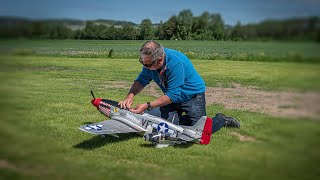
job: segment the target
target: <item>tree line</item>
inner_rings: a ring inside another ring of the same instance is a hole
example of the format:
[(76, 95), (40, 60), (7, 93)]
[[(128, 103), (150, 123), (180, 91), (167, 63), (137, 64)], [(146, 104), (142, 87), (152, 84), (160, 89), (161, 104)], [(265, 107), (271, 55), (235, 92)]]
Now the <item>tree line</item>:
[(72, 30), (65, 22), (53, 22), (39, 21), (8, 23), (0, 23), (0, 38), (17, 38), (21, 37), (30, 38), (59, 39), (89, 39), (112, 40), (145, 40), (149, 39), (170, 40), (215, 40), (219, 41), (224, 40), (287, 40), (316, 41), (320, 42), (320, 17), (315, 17), (295, 18), (283, 20), (268, 20), (253, 24), (247, 24), (243, 25), (239, 22), (233, 26), (226, 25), (220, 14), (205, 12), (198, 16), (194, 16), (191, 10), (183, 10), (177, 15), (171, 16), (167, 21), (157, 24), (153, 24), (150, 19), (143, 19), (139, 25), (132, 23), (126, 23), (119, 25), (100, 23), (96, 21), (86, 21), (84, 28)]

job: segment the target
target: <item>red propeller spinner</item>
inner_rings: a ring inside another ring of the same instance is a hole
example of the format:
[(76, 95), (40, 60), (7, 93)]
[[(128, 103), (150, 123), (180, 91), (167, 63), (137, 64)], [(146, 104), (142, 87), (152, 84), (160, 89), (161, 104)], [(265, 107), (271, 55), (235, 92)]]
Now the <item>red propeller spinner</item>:
[(91, 93), (94, 99), (92, 100), (91, 101), (92, 104), (98, 108), (100, 103), (102, 99), (103, 98), (96, 98), (98, 99), (95, 98), (92, 90), (91, 89)]

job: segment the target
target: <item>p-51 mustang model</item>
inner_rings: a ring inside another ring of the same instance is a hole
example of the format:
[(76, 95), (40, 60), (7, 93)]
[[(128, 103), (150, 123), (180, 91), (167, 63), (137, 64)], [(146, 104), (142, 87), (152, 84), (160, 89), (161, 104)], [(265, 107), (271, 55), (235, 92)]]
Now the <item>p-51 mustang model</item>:
[(82, 126), (78, 129), (92, 134), (118, 136), (115, 134), (137, 132), (135, 133), (144, 134), (143, 139), (150, 141), (158, 148), (166, 147), (170, 145), (185, 143), (190, 142), (202, 144), (209, 144), (210, 142), (212, 130), (212, 119), (205, 116), (201, 117), (198, 121), (194, 126), (182, 126), (176, 125), (162, 118), (151, 115), (147, 113), (139, 114), (132, 113), (128, 110), (120, 108), (117, 102), (111, 100), (99, 98), (95, 98), (92, 91), (91, 92), (93, 99), (91, 102), (98, 109), (100, 113), (110, 118), (110, 120), (106, 120), (101, 122)]

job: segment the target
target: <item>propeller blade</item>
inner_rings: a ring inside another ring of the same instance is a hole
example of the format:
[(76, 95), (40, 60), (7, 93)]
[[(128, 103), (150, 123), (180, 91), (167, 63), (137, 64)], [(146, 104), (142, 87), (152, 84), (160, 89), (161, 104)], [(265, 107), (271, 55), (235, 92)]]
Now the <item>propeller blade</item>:
[(95, 97), (92, 90), (91, 89), (91, 94), (93, 97), (95, 101)]

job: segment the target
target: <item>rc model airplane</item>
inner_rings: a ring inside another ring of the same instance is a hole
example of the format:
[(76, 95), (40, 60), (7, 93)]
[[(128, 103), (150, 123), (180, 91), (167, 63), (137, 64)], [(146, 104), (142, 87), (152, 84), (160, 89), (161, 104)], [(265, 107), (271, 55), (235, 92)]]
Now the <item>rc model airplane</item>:
[(174, 124), (162, 118), (151, 115), (147, 113), (139, 114), (133, 113), (126, 109), (121, 109), (117, 102), (111, 100), (99, 98), (95, 98), (93, 92), (91, 91), (93, 98), (91, 102), (98, 110), (102, 114), (111, 119), (107, 120), (101, 122), (90, 124), (79, 127), (80, 130), (93, 134), (100, 135), (103, 137), (107, 135), (118, 137), (117, 134), (125, 133), (129, 133), (133, 132), (141, 134), (145, 140), (150, 141), (154, 144), (156, 148), (168, 147), (170, 145), (180, 144), (189, 142), (203, 144), (209, 144), (210, 142), (212, 130), (212, 119), (208, 117), (204, 116), (199, 119), (197, 123), (193, 126), (183, 126)]

